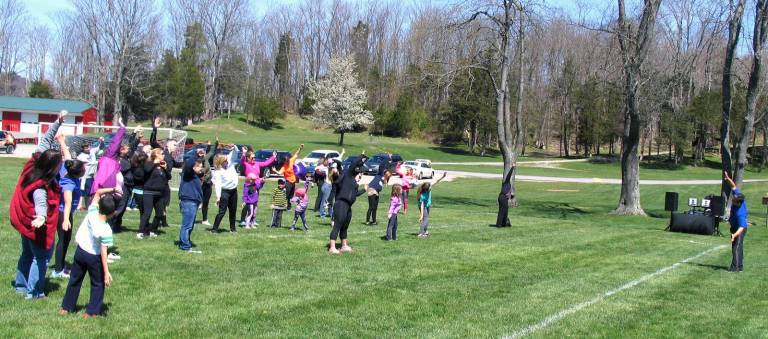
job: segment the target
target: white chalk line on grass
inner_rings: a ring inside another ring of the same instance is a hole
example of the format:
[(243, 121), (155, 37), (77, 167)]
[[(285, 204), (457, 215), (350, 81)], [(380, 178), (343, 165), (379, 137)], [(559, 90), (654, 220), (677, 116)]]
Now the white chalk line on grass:
[(727, 245), (720, 245), (704, 251), (696, 255), (683, 260), (672, 265), (668, 266), (629, 282), (615, 289), (611, 290), (588, 301), (576, 305), (549, 316), (540, 322), (529, 326), (517, 331), (510, 335), (503, 338), (520, 338), (530, 335), (535, 332), (543, 329), (569, 315), (600, 302), (613, 295), (634, 287), (642, 283), (652, 279), (667, 272), (675, 269), (684, 264), (713, 252), (727, 247)]

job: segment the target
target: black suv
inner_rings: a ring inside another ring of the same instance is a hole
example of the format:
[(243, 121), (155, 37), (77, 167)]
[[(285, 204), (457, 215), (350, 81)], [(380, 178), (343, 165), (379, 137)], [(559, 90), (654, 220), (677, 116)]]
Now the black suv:
[[(378, 174), (379, 169), (380, 165), (388, 159), (388, 155), (385, 153), (378, 153), (369, 158), (364, 165), (364, 174), (370, 175), (374, 175)], [(403, 161), (403, 158), (398, 154), (392, 154), (390, 166), (389, 170), (394, 172), (394, 165), (398, 162)]]

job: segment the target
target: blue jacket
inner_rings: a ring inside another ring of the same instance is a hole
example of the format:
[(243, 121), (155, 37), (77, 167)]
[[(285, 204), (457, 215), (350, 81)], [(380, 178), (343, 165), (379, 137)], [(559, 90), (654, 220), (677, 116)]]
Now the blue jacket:
[(201, 203), (203, 198), (202, 187), (202, 183), (199, 176), (194, 172), (193, 168), (198, 158), (196, 154), (186, 161), (182, 170), (181, 182), (179, 189), (179, 199), (182, 201), (193, 201), (197, 203)]

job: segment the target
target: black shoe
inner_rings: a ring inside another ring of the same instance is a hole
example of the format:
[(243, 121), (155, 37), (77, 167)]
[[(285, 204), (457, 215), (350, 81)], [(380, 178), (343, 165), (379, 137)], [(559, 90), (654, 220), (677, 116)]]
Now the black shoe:
[(309, 227), (305, 226), (304, 227), (304, 231), (308, 231), (309, 229)]
[(219, 234), (220, 231), (217, 229), (213, 229), (209, 231), (211, 232), (210, 233), (215, 235)]

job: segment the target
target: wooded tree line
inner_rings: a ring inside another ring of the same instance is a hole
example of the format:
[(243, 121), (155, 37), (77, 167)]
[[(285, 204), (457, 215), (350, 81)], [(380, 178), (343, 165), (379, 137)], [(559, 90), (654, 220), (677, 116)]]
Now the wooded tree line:
[[(367, 108), (375, 118), (370, 132), (398, 136), (427, 137), (442, 143), (466, 143), (474, 153), (499, 148), (499, 135), (517, 133), (514, 142), (558, 151), (563, 155), (619, 154), (626, 124), (627, 59), (623, 59), (618, 7), (611, 0), (593, 6), (590, 16), (549, 8), (546, 1), (478, 0), (442, 5), (385, 1), (306, 0), (296, 5), (273, 6), (260, 16), (249, 0), (128, 0), (124, 1), (70, 0), (74, 10), (58, 13), (55, 30), (27, 25), (25, 9), (20, 0), (7, 0), (0, 11), (0, 88), (10, 94), (14, 75), (23, 73), (31, 80), (48, 84), (56, 97), (79, 98), (93, 103), (101, 113), (119, 112), (127, 119), (144, 119), (156, 112), (179, 121), (206, 119), (233, 111), (249, 111), (254, 121), (268, 124), (276, 116), (275, 107), (290, 114), (311, 115), (317, 98), (311, 97), (310, 84), (326, 76), (332, 56), (352, 55), (360, 86), (367, 91)], [(672, 160), (680, 163), (687, 156), (702, 164), (705, 150), (718, 147), (724, 62), (729, 40), (729, 20), (740, 1), (694, 0), (665, 0), (656, 2), (655, 21), (645, 43), (636, 86), (638, 155), (667, 152)], [(755, 53), (748, 42), (755, 33), (745, 28), (733, 62), (731, 137), (736, 138), (744, 127), (751, 65)], [(766, 126), (764, 93), (757, 93), (754, 128), (765, 140)], [(637, 29), (648, 1), (636, 1), (624, 16), (628, 28)], [(753, 0), (744, 15), (754, 17)], [(633, 36), (625, 42), (634, 46)]]

